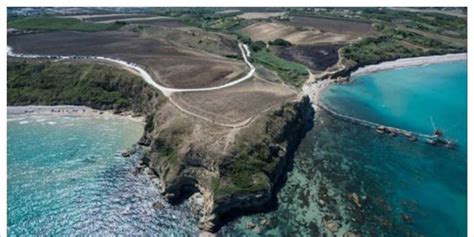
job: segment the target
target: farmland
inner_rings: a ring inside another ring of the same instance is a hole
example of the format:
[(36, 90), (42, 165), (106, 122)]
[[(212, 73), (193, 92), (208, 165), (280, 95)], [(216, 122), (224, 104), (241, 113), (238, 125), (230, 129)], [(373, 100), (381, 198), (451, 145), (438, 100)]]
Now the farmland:
[(316, 71), (323, 71), (335, 64), (339, 61), (339, 57), (338, 50), (344, 45), (332, 44), (320, 44), (316, 45), (309, 45), (283, 46), (272, 46), (272, 51), (274, 51), (276, 55), (286, 60), (297, 62), (302, 64), (308, 66), (309, 69)]
[(294, 44), (314, 44), (319, 43), (342, 42), (348, 39), (343, 35), (335, 34), (331, 32), (323, 32), (319, 30), (315, 29), (298, 29), (297, 27), (281, 24), (283, 23), (265, 22), (261, 22), (253, 24), (242, 29), (242, 32), (248, 35), (254, 41), (262, 41), (266, 42), (281, 38)]
[(301, 16), (295, 15), (290, 17), (286, 24), (298, 27), (308, 27), (317, 29), (321, 31), (327, 32), (331, 32), (339, 34), (350, 34), (351, 38), (355, 38), (363, 36), (371, 32), (372, 28), (370, 22), (362, 22), (339, 19), (319, 17), (313, 17)]
[(109, 32), (86, 33), (78, 32), (57, 32), (12, 36), (8, 38), (8, 43), (16, 52), (21, 53), (56, 55), (107, 56), (141, 64), (156, 77), (154, 78), (164, 85), (177, 88), (195, 88), (220, 85), (233, 80), (246, 71), (245, 65), (240, 61), (209, 54), (197, 50), (178, 48), (165, 41), (147, 37), (140, 37), (139, 33), (123, 31), (113, 31)]
[(241, 123), (261, 113), (269, 108), (276, 106), (291, 98), (296, 99), (296, 92), (278, 83), (272, 83), (258, 78), (254, 78), (250, 80), (232, 87), (219, 90), (204, 92), (195, 92), (177, 93), (172, 97), (174, 101), (187, 110), (204, 117), (209, 118), (213, 121), (224, 124), (234, 124)]
[(88, 23), (75, 19), (65, 18), (47, 17), (21, 17), (8, 21), (8, 28), (14, 28), (18, 30), (39, 30), (50, 31), (69, 30), (80, 31), (93, 32), (111, 30), (116, 30), (123, 26), (122, 25), (113, 23), (113, 24)]
[[(318, 97), (324, 84), (309, 84), (326, 78), (339, 79), (360, 66), (400, 58), (466, 51), (466, 29), (465, 18), (436, 12), (398, 10), (381, 8), (360, 9), (272, 8), (152, 8), (142, 9), (83, 11), (76, 9), (63, 9), (56, 14), (31, 16), (9, 16), (8, 21), (8, 44), (16, 54), (8, 54), (8, 105), (53, 104), (73, 104), (90, 106), (96, 109), (113, 109), (119, 112), (132, 111), (147, 116), (143, 135), (138, 144), (145, 147), (143, 157), (135, 171), (137, 175), (145, 175), (156, 183), (163, 198), (172, 204), (179, 203), (195, 192), (201, 192), (204, 208), (200, 209), (199, 230), (216, 233), (229, 216), (239, 216), (240, 210), (249, 211), (260, 210), (271, 202), (292, 163), (292, 158), (301, 140), (314, 122), (314, 108), (309, 96), (313, 91)], [(19, 54), (48, 55), (52, 56), (67, 55), (72, 58), (53, 57), (32, 59)], [(73, 56), (95, 56), (104, 58)]]
[(253, 19), (264, 19), (274, 17), (284, 16), (287, 13), (283, 12), (247, 12), (242, 14), (237, 16), (237, 17), (248, 20)]

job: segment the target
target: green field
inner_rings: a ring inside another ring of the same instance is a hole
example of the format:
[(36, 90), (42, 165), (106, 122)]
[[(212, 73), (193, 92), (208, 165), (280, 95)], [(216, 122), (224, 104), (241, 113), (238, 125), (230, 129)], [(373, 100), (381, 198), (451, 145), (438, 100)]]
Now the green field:
[(288, 61), (278, 57), (270, 53), (265, 50), (261, 50), (253, 54), (252, 58), (258, 63), (262, 64), (277, 72), (278, 74), (284, 82), (292, 86), (299, 87), (302, 85), (307, 78), (308, 72), (305, 66), (301, 64), (293, 62)]
[(25, 17), (9, 19), (7, 24), (9, 28), (14, 28), (18, 30), (39, 30), (56, 31), (60, 30), (83, 31), (91, 32), (111, 30), (116, 30), (123, 26), (122, 24), (112, 23), (114, 24), (91, 23), (83, 22), (77, 19), (69, 18), (59, 18), (44, 16), (40, 17)]

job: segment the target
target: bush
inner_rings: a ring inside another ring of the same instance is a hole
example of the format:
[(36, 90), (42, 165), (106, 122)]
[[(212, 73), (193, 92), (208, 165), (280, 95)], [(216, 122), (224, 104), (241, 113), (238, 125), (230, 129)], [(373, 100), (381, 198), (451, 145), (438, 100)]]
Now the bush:
[(266, 44), (262, 41), (255, 41), (257, 42), (252, 42), (250, 45), (251, 50), (255, 52), (257, 52), (261, 50), (266, 48)]
[(291, 46), (292, 44), (290, 42), (283, 39), (279, 39), (281, 38), (277, 39), (273, 40), (275, 41), (270, 41), (269, 43), (270, 45), (283, 46), (288, 47), (286, 46)]

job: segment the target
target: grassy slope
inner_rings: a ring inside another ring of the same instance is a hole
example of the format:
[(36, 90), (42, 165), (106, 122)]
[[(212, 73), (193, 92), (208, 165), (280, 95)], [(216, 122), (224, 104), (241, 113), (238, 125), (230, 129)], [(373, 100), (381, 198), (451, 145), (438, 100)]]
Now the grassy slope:
[(258, 63), (262, 64), (277, 72), (280, 77), (285, 83), (295, 87), (300, 87), (304, 82), (307, 78), (308, 73), (306, 68), (304, 65), (297, 63), (288, 61), (284, 59), (278, 57), (270, 53), (265, 50), (261, 50), (253, 54), (252, 58)]
[(118, 29), (123, 25), (117, 24), (111, 24), (91, 23), (81, 22), (80, 20), (71, 18), (58, 18), (46, 16), (42, 16), (40, 17), (23, 17), (19, 18), (9, 19), (7, 24), (9, 28), (14, 28), (20, 30), (62, 30), (85, 31), (92, 32), (110, 30), (114, 30)]
[(79, 63), (61, 62), (53, 62), (34, 60), (25, 61), (23, 60), (13, 60), (9, 59), (7, 69), (7, 105), (59, 105), (63, 104), (74, 105), (86, 105), (97, 109), (132, 110), (137, 113), (146, 113), (150, 108), (152, 101), (161, 101), (163, 98), (158, 91), (148, 85), (138, 77), (124, 70), (120, 70), (112, 66), (94, 63), (89, 63), (83, 62)]

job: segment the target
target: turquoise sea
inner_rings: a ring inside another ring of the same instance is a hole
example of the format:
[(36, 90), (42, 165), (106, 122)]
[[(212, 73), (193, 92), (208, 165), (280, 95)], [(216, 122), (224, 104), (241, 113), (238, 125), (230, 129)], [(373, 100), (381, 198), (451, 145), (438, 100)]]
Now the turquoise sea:
[[(167, 204), (160, 197), (158, 190), (143, 175), (133, 176), (133, 171), (139, 154), (128, 158), (122, 157), (118, 151), (128, 148), (137, 142), (143, 131), (143, 124), (122, 119), (115, 119), (76, 117), (53, 117), (9, 116), (8, 121), (8, 136), (7, 140), (8, 160), (8, 236), (102, 236), (119, 235), (128, 236), (132, 235), (175, 236), (191, 235), (196, 233), (196, 222), (185, 206), (174, 207)], [(151, 208), (154, 202), (161, 202), (165, 207), (161, 209)]]
[[(434, 126), (441, 129), (447, 138), (456, 140), (458, 145), (455, 150), (433, 146), (420, 142), (411, 142), (404, 138), (378, 134), (372, 129), (338, 119), (323, 111), (316, 112), (314, 128), (306, 135), (295, 156), (293, 168), (288, 175), (288, 181), (277, 196), (278, 206), (275, 211), (241, 218), (222, 231), (222, 234), (256, 236), (256, 232), (272, 236), (318, 236), (324, 233), (330, 234), (331, 224), (336, 223), (335, 233), (339, 237), (348, 232), (358, 233), (364, 236), (465, 236), (467, 225), (467, 71), (466, 61), (453, 62), (378, 72), (357, 77), (351, 84), (332, 85), (324, 92), (321, 102), (341, 113), (363, 119), (409, 130), (431, 134)], [(256, 224), (262, 229), (246, 229), (248, 221)], [(353, 202), (353, 193), (357, 194), (360, 208)], [(264, 219), (270, 220), (270, 225), (259, 224)]]
[[(316, 112), (313, 129), (307, 134), (294, 157), (294, 164), (289, 173), (285, 184), (277, 196), (277, 206), (271, 212), (243, 217), (230, 223), (219, 232), (219, 236), (255, 236), (259, 233), (266, 236), (316, 236), (333, 233), (339, 236), (349, 232), (370, 236), (465, 236), (467, 223), (467, 74), (466, 61), (446, 63), (379, 72), (358, 77), (350, 84), (332, 86), (324, 92), (322, 102), (340, 113), (413, 131), (431, 133), (434, 126), (441, 129), (446, 137), (456, 140), (458, 146), (453, 150), (380, 134), (371, 129), (338, 119), (322, 111)], [(188, 236), (197, 234), (196, 220), (185, 205), (171, 207), (162, 200), (157, 189), (142, 175), (134, 176), (133, 171), (139, 154), (130, 158), (123, 158), (117, 151), (129, 147), (139, 139), (143, 125), (126, 120), (76, 117), (37, 117), (15, 116), (8, 119), (8, 234), (12, 236), (47, 235), (57, 236), (72, 235), (129, 235)], [(151, 207), (154, 202), (163, 202), (164, 209), (155, 209)], [(247, 222), (255, 223), (258, 228), (246, 229)], [(356, 195), (359, 202), (353, 202)]]

